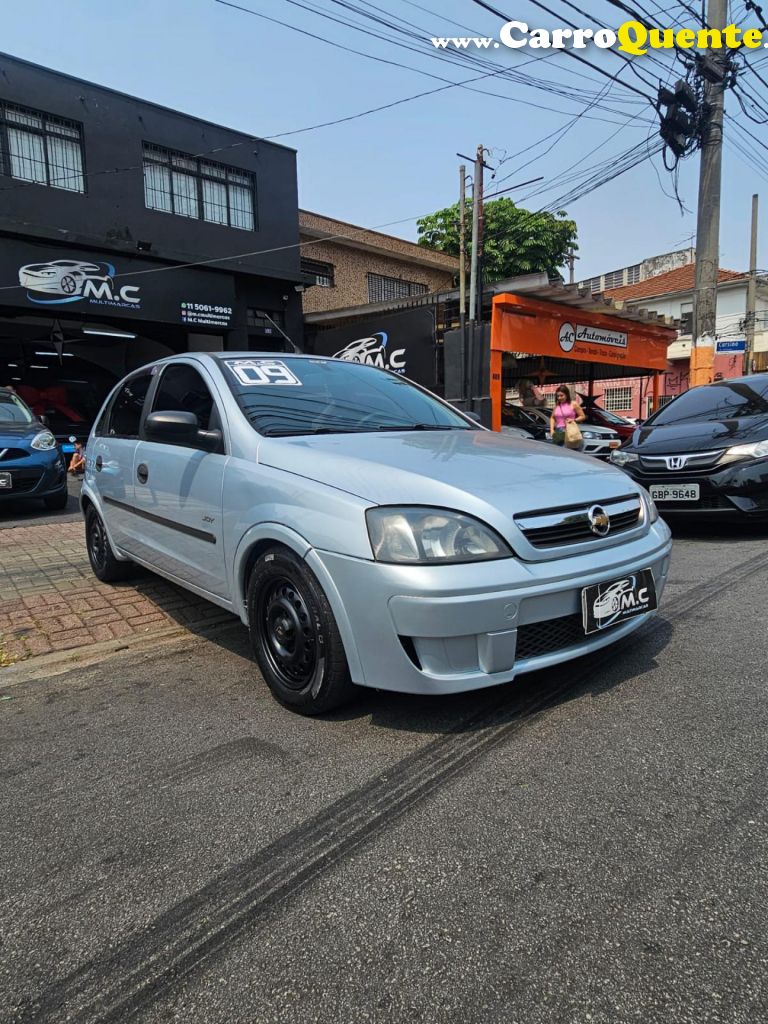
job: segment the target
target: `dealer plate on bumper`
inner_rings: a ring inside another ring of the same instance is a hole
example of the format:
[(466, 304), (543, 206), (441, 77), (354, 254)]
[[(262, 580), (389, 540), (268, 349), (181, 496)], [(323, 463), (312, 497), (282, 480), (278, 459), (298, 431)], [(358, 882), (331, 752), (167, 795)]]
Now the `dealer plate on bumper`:
[(586, 587), (581, 591), (583, 623), (585, 634), (591, 634), (656, 609), (658, 605), (653, 574), (650, 569), (643, 569), (614, 580)]
[(11, 473), (7, 472), (0, 472), (0, 490), (8, 490), (12, 489), (12, 478)]

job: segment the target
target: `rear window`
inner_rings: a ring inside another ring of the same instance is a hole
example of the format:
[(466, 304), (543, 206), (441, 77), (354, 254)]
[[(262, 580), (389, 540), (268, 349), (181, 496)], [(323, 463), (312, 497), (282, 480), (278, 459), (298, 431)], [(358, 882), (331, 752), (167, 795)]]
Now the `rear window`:
[(743, 417), (768, 414), (768, 375), (748, 380), (725, 381), (721, 383), (695, 388), (684, 393), (665, 406), (647, 421), (647, 425), (662, 426), (684, 422), (709, 421), (719, 421)]
[(402, 377), (370, 366), (340, 360), (284, 357), (233, 357), (222, 360), (223, 372), (242, 410), (255, 430), (267, 436), (284, 436), (325, 433), (371, 432), (387, 430), (446, 429), (476, 429), (458, 413)]

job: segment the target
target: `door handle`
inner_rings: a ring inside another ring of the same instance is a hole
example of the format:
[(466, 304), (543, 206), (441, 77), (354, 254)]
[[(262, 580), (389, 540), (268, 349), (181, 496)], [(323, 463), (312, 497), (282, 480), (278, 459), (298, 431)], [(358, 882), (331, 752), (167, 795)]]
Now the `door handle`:
[(149, 471), (147, 465), (141, 462), (137, 468), (137, 477), (138, 481), (142, 484), (146, 484), (148, 479)]
[(95, 467), (98, 472), (100, 472), (103, 466), (103, 460), (101, 455), (98, 455), (95, 460)]

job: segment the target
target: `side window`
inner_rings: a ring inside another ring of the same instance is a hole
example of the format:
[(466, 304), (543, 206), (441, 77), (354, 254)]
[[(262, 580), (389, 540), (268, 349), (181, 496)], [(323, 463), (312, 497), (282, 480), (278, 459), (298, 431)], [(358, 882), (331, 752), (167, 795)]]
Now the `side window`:
[(139, 436), (139, 425), (144, 404), (152, 377), (151, 372), (145, 372), (132, 377), (121, 386), (116, 394), (109, 411), (108, 428), (106, 432), (109, 436), (134, 439)]
[(222, 424), (217, 407), (206, 383), (198, 371), (189, 364), (178, 363), (169, 365), (163, 372), (153, 401), (152, 412), (175, 411), (193, 412), (198, 418), (201, 430), (221, 429)]

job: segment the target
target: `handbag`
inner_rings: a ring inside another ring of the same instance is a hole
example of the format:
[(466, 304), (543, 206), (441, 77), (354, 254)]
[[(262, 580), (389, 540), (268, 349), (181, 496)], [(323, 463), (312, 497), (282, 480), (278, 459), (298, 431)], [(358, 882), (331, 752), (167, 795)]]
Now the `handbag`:
[(578, 449), (581, 445), (583, 440), (581, 431), (575, 420), (568, 420), (565, 427), (565, 435), (564, 439), (565, 447), (573, 449)]

